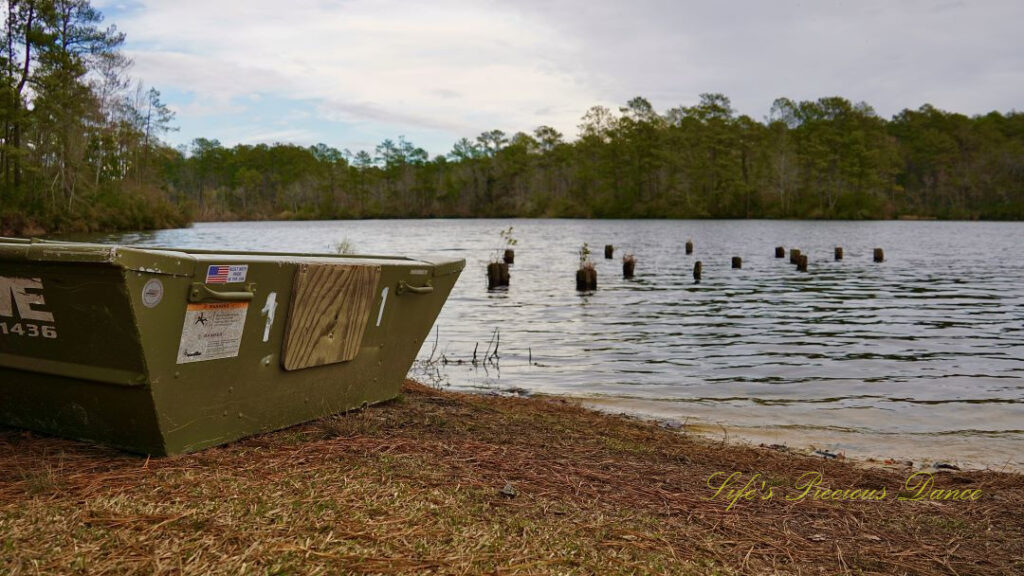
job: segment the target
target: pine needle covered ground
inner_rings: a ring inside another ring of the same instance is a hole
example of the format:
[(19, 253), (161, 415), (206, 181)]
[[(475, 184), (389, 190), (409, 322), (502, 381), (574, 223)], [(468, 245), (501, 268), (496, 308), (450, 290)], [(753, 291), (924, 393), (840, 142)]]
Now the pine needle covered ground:
[[(935, 489), (981, 490), (977, 501), (898, 501), (910, 471), (869, 470), (852, 464), (708, 441), (647, 423), (588, 411), (566, 401), (472, 396), (439, 391), (409, 382), (400, 400), (182, 457), (148, 460), (104, 448), (0, 428), (0, 574), (90, 573), (293, 574), (395, 573), (480, 574), (772, 574), (1024, 574), (1024, 476), (986, 472), (934, 474)], [(798, 479), (807, 472), (821, 473), (823, 488), (888, 490), (881, 501), (796, 499)], [(724, 492), (714, 499), (707, 479), (742, 473), (740, 486), (757, 473), (754, 498), (731, 504)]]

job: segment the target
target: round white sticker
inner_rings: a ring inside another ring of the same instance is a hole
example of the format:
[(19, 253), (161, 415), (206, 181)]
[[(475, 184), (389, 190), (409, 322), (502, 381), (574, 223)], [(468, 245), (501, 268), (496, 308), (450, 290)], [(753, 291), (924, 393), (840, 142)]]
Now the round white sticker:
[(148, 308), (153, 308), (161, 302), (164, 292), (164, 288), (161, 280), (155, 278), (148, 281), (145, 285), (142, 291), (142, 303)]

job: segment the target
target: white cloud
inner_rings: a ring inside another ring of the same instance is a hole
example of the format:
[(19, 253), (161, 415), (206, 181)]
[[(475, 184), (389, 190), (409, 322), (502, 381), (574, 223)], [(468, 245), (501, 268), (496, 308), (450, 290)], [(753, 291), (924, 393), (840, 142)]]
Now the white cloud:
[[(1024, 69), (1024, 42), (1018, 28), (1024, 17), (1024, 3), (1017, 1), (938, 2), (927, 0), (794, 0), (710, 2), (655, 0), (585, 4), (575, 0), (518, 0), (519, 9), (556, 24), (559, 33), (577, 38), (584, 47), (580, 68), (603, 73), (603, 98), (621, 102), (635, 95), (648, 95), (659, 109), (694, 102), (701, 92), (721, 92), (731, 97), (736, 108), (757, 118), (766, 113), (773, 99), (782, 95), (803, 100), (835, 95), (869, 102), (886, 116), (930, 101), (939, 107), (969, 113), (1017, 107), (1024, 89), (1017, 74)], [(1007, 74), (1019, 80), (1009, 86), (994, 79)]]
[[(470, 136), (490, 128), (529, 129), (545, 122), (571, 127), (579, 115), (597, 96), (597, 92), (580, 83), (562, 63), (573, 54), (574, 46), (541, 23), (493, 6), (457, 2), (415, 3), (357, 1), (345, 2), (281, 2), (261, 0), (230, 2), (145, 0), (138, 9), (119, 17), (117, 23), (130, 37), (129, 54), (136, 61), (135, 73), (151, 84), (197, 94), (195, 108), (181, 113), (219, 113), (234, 108), (242, 96), (257, 93), (283, 98), (319, 101), (330, 118), (352, 122), (373, 121), (452, 131)], [(571, 102), (572, 116), (536, 114), (553, 102)]]
[(239, 132), (231, 135), (237, 142), (245, 144), (254, 144), (295, 143), (310, 143), (315, 140), (316, 134), (308, 130), (300, 129), (264, 130), (248, 130)]
[[(175, 104), (181, 118), (236, 114), (256, 118), (271, 117), (260, 107), (293, 99), (323, 118), (327, 135), (331, 121), (360, 126), (362, 139), (374, 132), (441, 134), (451, 141), (497, 127), (511, 133), (549, 123), (572, 137), (581, 115), (593, 104), (618, 105), (637, 95), (647, 96), (659, 110), (694, 103), (701, 92), (723, 92), (740, 112), (761, 118), (777, 96), (807, 99), (835, 95), (869, 102), (884, 116), (926, 103), (969, 114), (1020, 107), (1024, 50), (1016, 28), (1024, 18), (1024, 2), (1001, 1), (963, 3), (920, 0), (737, 1), (721, 3), (664, 0), (600, 1), (568, 0), (438, 0), (427, 3), (392, 0), (289, 1), (138, 0), (126, 8), (107, 1), (115, 23), (128, 34), (128, 50), (136, 62), (135, 74), (162, 90), (195, 94), (187, 105)], [(346, 147), (343, 134), (319, 138)]]

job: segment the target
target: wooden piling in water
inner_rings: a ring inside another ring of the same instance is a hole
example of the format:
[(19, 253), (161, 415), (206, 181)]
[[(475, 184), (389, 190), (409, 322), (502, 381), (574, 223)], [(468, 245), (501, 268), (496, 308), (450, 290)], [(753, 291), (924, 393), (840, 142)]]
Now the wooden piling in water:
[(784, 258), (786, 254), (786, 249), (782, 246), (777, 246), (775, 249), (775, 257), (778, 258)]
[(622, 264), (623, 278), (627, 279), (631, 279), (634, 277), (636, 260), (635, 256), (627, 253), (627, 254), (623, 256)]
[(874, 262), (879, 263), (884, 261), (884, 252), (882, 248), (875, 248), (874, 251), (873, 258)]
[(613, 259), (614, 248), (613, 245), (609, 244), (604, 246), (604, 254), (606, 259)]
[(801, 255), (801, 251), (798, 249), (790, 249), (790, 264), (799, 264), (799, 259)]
[(688, 240), (685, 245), (685, 253), (690, 256), (693, 252), (693, 245), (692, 241)]
[(732, 258), (732, 268), (735, 269), (741, 269), (742, 267), (742, 261), (741, 257), (735, 256), (733, 257)]
[(597, 289), (597, 272), (593, 265), (584, 265), (577, 270), (576, 277), (576, 289), (579, 291), (592, 291)]
[(836, 246), (834, 250), (834, 260), (837, 261), (841, 261), (843, 258), (843, 249), (844, 248)]
[(503, 258), (504, 264), (514, 264), (514, 260), (515, 254), (513, 249), (509, 248), (504, 250)]
[(798, 271), (803, 272), (807, 272), (808, 261), (808, 257), (804, 254), (800, 254), (798, 260), (797, 267)]
[(488, 285), (488, 289), (492, 289), (509, 286), (510, 278), (508, 264), (501, 262), (492, 262), (487, 266)]
[(694, 263), (693, 272), (693, 276), (695, 283), (699, 283), (701, 281), (702, 273), (702, 261), (698, 261)]

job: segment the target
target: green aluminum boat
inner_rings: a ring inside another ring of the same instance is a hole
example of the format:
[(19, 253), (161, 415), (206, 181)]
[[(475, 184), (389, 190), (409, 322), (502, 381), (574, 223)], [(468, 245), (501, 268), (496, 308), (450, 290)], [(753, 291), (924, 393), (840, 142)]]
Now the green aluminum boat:
[(192, 451), (394, 398), (465, 264), (464, 259), (432, 262), (396, 257), (242, 252), (102, 245), (0, 238), (0, 424), (104, 443), (142, 454), (167, 455)]

